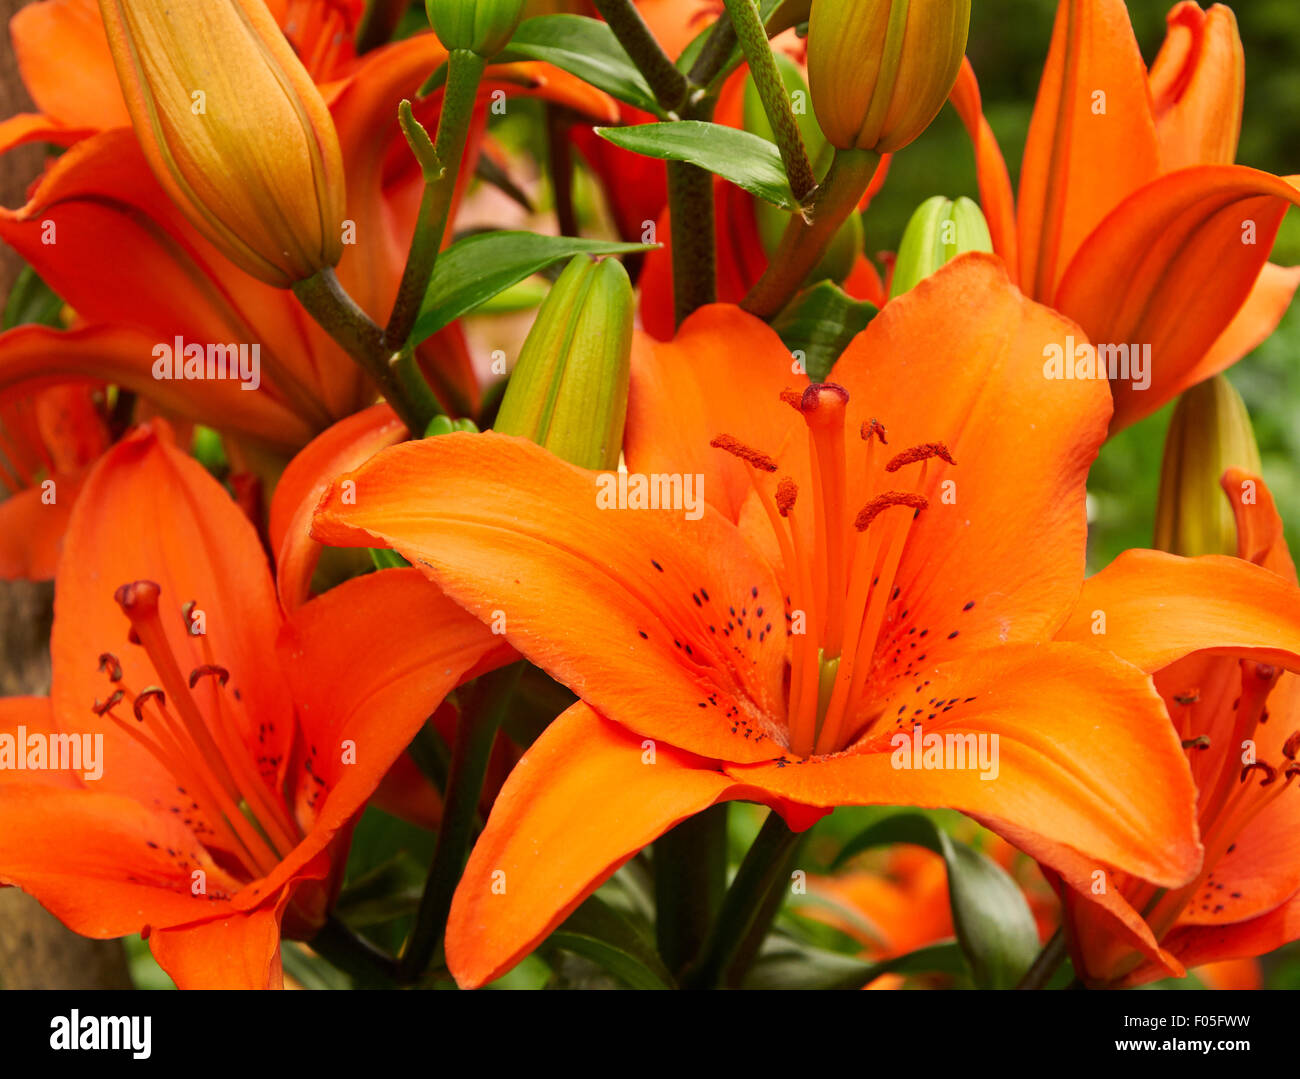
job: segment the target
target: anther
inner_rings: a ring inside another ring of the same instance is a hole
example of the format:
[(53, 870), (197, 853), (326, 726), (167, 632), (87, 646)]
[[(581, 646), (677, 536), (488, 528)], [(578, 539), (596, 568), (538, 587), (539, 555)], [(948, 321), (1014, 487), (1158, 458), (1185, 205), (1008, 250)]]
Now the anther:
[(1202, 735), (1195, 738), (1182, 740), (1181, 744), (1184, 749), (1208, 750), (1211, 746), (1211, 740), (1207, 735)]
[(864, 441), (870, 441), (873, 436), (883, 445), (887, 445), (886, 429), (880, 421), (873, 417), (872, 419), (863, 423), (860, 430), (861, 436)]
[(931, 442), (917, 445), (898, 454), (885, 466), (887, 472), (892, 473), (909, 464), (931, 459), (936, 457), (951, 465), (956, 464), (945, 444), (941, 442)]
[(123, 677), (123, 671), (119, 660), (115, 655), (105, 652), (100, 655), (98, 661), (98, 670), (102, 672), (107, 670), (110, 681), (115, 683), (120, 682)]
[(156, 686), (149, 686), (140, 692), (133, 704), (133, 710), (135, 718), (142, 723), (144, 718), (142, 712), (144, 704), (151, 698), (158, 698), (159, 707), (165, 706), (166, 698), (164, 691)]
[(787, 388), (782, 390), (779, 396), (782, 401), (798, 411), (802, 411), (802, 407), (803, 391), (796, 390)]
[(711, 441), (710, 446), (721, 449), (739, 458), (749, 464), (764, 471), (771, 472), (777, 471), (778, 466), (775, 460), (759, 451), (745, 445), (731, 435), (721, 434)]
[(191, 671), (188, 677), (189, 686), (192, 690), (203, 676), (215, 675), (218, 679), (219, 685), (224, 687), (229, 679), (229, 671), (221, 666), (210, 664), (204, 664)]
[(97, 715), (102, 716), (118, 704), (124, 697), (124, 690), (119, 688), (112, 693), (106, 701), (101, 702), (97, 699), (92, 707), (92, 711)]
[(1256, 761), (1244, 767), (1241, 772), (1240, 781), (1244, 783), (1252, 771), (1258, 769), (1264, 772), (1265, 777), (1261, 782), (1260, 787), (1270, 786), (1277, 779), (1277, 774), (1276, 769), (1264, 762)]
[(775, 500), (779, 512), (782, 517), (788, 517), (795, 505), (798, 493), (797, 485), (790, 478), (784, 477), (778, 484)]
[(1289, 760), (1295, 762), (1300, 751), (1300, 730), (1296, 730), (1288, 738), (1284, 744), (1282, 751), (1284, 756)]
[(1184, 706), (1192, 705), (1198, 702), (1200, 698), (1198, 690), (1189, 690), (1182, 693), (1174, 694), (1173, 699), (1177, 704)]
[(915, 493), (907, 493), (894, 491), (882, 494), (872, 499), (859, 513), (854, 522), (854, 527), (859, 531), (865, 531), (880, 513), (894, 506), (909, 506), (917, 510), (925, 509), (928, 505), (928, 501), (925, 497)]

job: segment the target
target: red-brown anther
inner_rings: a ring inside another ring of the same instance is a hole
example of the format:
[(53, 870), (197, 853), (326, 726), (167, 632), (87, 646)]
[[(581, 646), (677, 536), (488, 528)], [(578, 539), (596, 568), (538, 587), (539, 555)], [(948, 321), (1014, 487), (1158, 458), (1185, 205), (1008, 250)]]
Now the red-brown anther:
[(788, 517), (795, 505), (798, 494), (797, 485), (788, 476), (779, 481), (775, 497), (775, 501), (779, 512), (782, 517)]
[(139, 580), (119, 587), (114, 594), (114, 598), (126, 615), (134, 621), (141, 617), (147, 617), (156, 613), (161, 589), (157, 583), (149, 580)]
[(779, 396), (782, 401), (798, 411), (802, 411), (803, 391), (787, 388), (782, 390)]
[(1292, 762), (1287, 764), (1283, 772), (1285, 781), (1285, 785), (1289, 786), (1292, 781), (1300, 774), (1300, 763)]
[(116, 689), (105, 702), (101, 702), (97, 699), (92, 707), (92, 711), (97, 715), (103, 715), (114, 707), (122, 700), (125, 694), (123, 689)]
[(1178, 705), (1188, 706), (1197, 703), (1200, 699), (1198, 690), (1189, 690), (1182, 693), (1174, 694), (1173, 699)]
[(800, 403), (800, 409), (810, 426), (827, 427), (843, 422), (843, 415), (849, 401), (848, 391), (838, 384), (830, 383), (822, 383), (809, 385), (803, 393)]
[(873, 417), (868, 421), (864, 421), (861, 427), (861, 436), (864, 441), (870, 441), (873, 436), (878, 440), (881, 445), (888, 445), (886, 434), (886, 429), (880, 421)]
[(98, 670), (102, 672), (107, 670), (110, 681), (115, 683), (121, 681), (123, 677), (123, 671), (119, 660), (115, 655), (105, 652), (100, 655), (98, 661)]
[(928, 500), (919, 494), (893, 491), (875, 497), (860, 511), (853, 525), (859, 531), (865, 531), (879, 514), (894, 506), (909, 506), (917, 510), (925, 509), (928, 505)]
[(945, 444), (941, 442), (930, 442), (911, 447), (892, 458), (886, 466), (886, 471), (892, 473), (909, 464), (918, 462), (937, 457), (951, 465), (956, 464)]
[(1296, 761), (1299, 754), (1300, 756), (1300, 730), (1295, 730), (1288, 738), (1284, 744), (1282, 752), (1285, 757), (1291, 761)]
[(190, 635), (194, 636), (201, 635), (195, 632), (195, 613), (198, 607), (197, 600), (190, 600), (182, 605), (182, 613), (186, 630)]
[(756, 468), (768, 472), (775, 472), (778, 468), (776, 461), (767, 455), (744, 444), (732, 436), (725, 434), (720, 434), (711, 441), (710, 446), (721, 449), (737, 457)]
[(163, 690), (157, 686), (149, 686), (140, 692), (133, 704), (133, 713), (138, 721), (143, 722), (143, 706), (152, 698), (157, 697), (160, 708), (166, 705), (166, 696)]
[(197, 667), (189, 673), (188, 680), (189, 686), (192, 690), (201, 678), (212, 675), (217, 677), (220, 686), (224, 687), (229, 680), (229, 671), (221, 666), (210, 664), (206, 664)]
[(1240, 779), (1244, 784), (1252, 771), (1257, 769), (1264, 772), (1265, 777), (1261, 782), (1260, 787), (1270, 786), (1277, 779), (1277, 773), (1274, 767), (1264, 762), (1257, 761), (1243, 767)]
[(1182, 748), (1187, 749), (1208, 750), (1211, 746), (1211, 741), (1209, 737), (1205, 735), (1201, 735), (1191, 739), (1186, 739), (1181, 742)]

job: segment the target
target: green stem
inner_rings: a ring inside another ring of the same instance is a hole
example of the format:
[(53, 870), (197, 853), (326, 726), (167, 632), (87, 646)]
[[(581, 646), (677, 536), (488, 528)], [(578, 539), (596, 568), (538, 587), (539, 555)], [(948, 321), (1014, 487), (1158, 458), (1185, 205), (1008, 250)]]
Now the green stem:
[(727, 807), (725, 803), (710, 808), (682, 822), (654, 843), (653, 850), (656, 908), (656, 944), (668, 968), (676, 973), (683, 970), (698, 956), (726, 889)]
[(789, 94), (777, 66), (762, 20), (753, 0), (725, 0), (727, 12), (741, 44), (768, 120), (772, 128), (795, 197), (801, 204), (817, 183), (791, 104)]
[(690, 70), (688, 77), (691, 83), (706, 88), (721, 71), (728, 66), (738, 43), (735, 27), (729, 18), (719, 18), (715, 23), (711, 32)]
[(355, 48), (357, 55), (362, 55), (389, 42), (408, 6), (407, 0), (370, 0), (357, 32)]
[(443, 940), (452, 899), (464, 867), (492, 748), (511, 701), (523, 664), (517, 663), (479, 678), (475, 696), (463, 712), (455, 737), (442, 820), (435, 851), (416, 917), (414, 929), (400, 960), (400, 976), (408, 982), (418, 980), (432, 961)]
[(563, 107), (548, 103), (545, 107), (545, 113), (548, 147), (548, 164), (552, 187), (558, 231), (561, 236), (579, 236), (579, 228), (573, 197), (573, 157), (569, 134), (570, 120), (568, 110)]
[(1066, 959), (1067, 955), (1066, 939), (1062, 929), (1058, 928), (1040, 952), (1027, 972), (1018, 984), (1016, 989), (1043, 989)]
[(324, 269), (312, 277), (293, 284), (293, 291), (305, 310), (369, 375), (380, 393), (384, 396), (411, 432), (420, 434), (435, 413), (428, 413), (419, 393), (403, 383), (391, 365), (392, 355), (385, 345), (383, 332), (343, 289), (332, 269)]
[(433, 151), (442, 171), (436, 176), (426, 175), (426, 183), (399, 290), (384, 335), (391, 352), (400, 352), (407, 342), (425, 296), (445, 234), (479, 87), (486, 64), (483, 58), (467, 50), (453, 50), (449, 56), (446, 86)]
[(663, 50), (631, 0), (593, 0), (595, 6), (635, 65), (645, 77), (661, 108), (670, 113), (677, 113), (686, 102), (691, 89), (690, 83)]
[(331, 915), (309, 943), (311, 949), (352, 978), (357, 988), (394, 988), (398, 983), (398, 966), (395, 958), (353, 931), (335, 915)]
[(698, 308), (717, 301), (715, 211), (712, 174), (688, 163), (668, 161), (667, 165), (673, 272), (675, 325), (679, 325)]
[(763, 917), (769, 910), (773, 917), (780, 904), (770, 906), (771, 892), (783, 885), (788, 860), (802, 837), (789, 829), (778, 813), (771, 812), (741, 864), (725, 896), (699, 960), (682, 978), (683, 985), (689, 988), (713, 988), (719, 986), (734, 966), (748, 940), (751, 951), (756, 951), (750, 936), (755, 932), (763, 932)]
[(816, 191), (806, 219), (796, 214), (787, 227), (777, 251), (771, 259), (767, 270), (740, 305), (751, 313), (768, 320), (784, 308), (822, 257), (841, 225), (856, 208), (868, 186), (879, 162), (879, 156), (872, 151), (858, 150), (838, 150), (823, 183)]
[(731, 962), (724, 973), (723, 982), (728, 988), (737, 988), (742, 986), (770, 931), (773, 923), (789, 892), (790, 883), (802, 845), (804, 833), (796, 837), (796, 841), (789, 850), (780, 873), (774, 875), (770, 889), (758, 907), (750, 929), (738, 946)]

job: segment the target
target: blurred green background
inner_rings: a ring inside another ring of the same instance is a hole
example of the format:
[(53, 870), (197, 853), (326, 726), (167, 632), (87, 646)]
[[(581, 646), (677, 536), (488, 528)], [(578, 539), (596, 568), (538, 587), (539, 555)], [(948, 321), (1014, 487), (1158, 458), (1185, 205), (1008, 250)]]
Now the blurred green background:
[[(1237, 17), (1246, 55), (1246, 101), (1238, 163), (1286, 176), (1300, 171), (1300, 1), (1294, 0), (1240, 0), (1230, 4)], [(968, 54), (980, 82), (986, 115), (997, 136), (1015, 184), (1033, 104), (1052, 29), (1057, 0), (975, 0)], [(1300, 482), (1294, 464), (1300, 454), (1300, 381), (1293, 374), (1300, 351), (1300, 304), (1295, 304), (1271, 339), (1227, 373), (1251, 411), (1261, 451), (1265, 478), (1278, 500), (1293, 550), (1300, 541)], [(1089, 571), (1100, 569), (1125, 548), (1150, 545), (1163, 442), (1171, 408), (1167, 408), (1108, 442), (1090, 478), (1093, 518)], [(888, 182), (866, 216), (868, 251), (895, 250), (911, 212), (931, 195), (978, 197), (969, 140), (953, 109), (947, 107), (925, 135), (895, 159)], [(1150, 65), (1161, 45), (1171, 0), (1127, 0), (1143, 56)], [(1293, 210), (1285, 221), (1271, 260), (1282, 265), (1300, 264), (1300, 212)]]

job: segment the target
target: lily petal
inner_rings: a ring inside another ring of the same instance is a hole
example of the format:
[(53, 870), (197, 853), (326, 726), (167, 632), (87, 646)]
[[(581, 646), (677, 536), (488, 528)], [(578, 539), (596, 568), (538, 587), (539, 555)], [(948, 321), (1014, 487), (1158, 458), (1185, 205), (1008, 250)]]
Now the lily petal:
[(284, 988), (280, 950), (281, 920), (292, 891), (286, 886), (275, 902), (251, 911), (180, 928), (156, 930), (149, 937), (151, 951), (161, 967), (171, 976), (178, 989), (229, 990), (263, 990)]
[(964, 58), (950, 100), (967, 130), (973, 144), (981, 206), (989, 227), (994, 250), (1004, 261), (1014, 282), (1018, 279), (1019, 265), (1015, 202), (1008, 169), (991, 127), (983, 114), (979, 88), (970, 60)]

